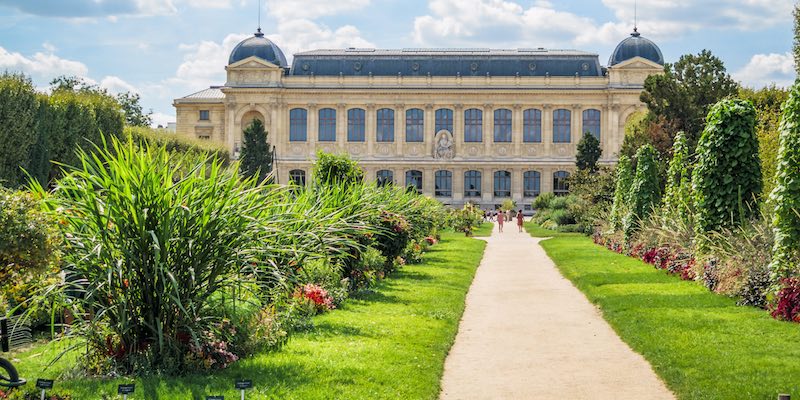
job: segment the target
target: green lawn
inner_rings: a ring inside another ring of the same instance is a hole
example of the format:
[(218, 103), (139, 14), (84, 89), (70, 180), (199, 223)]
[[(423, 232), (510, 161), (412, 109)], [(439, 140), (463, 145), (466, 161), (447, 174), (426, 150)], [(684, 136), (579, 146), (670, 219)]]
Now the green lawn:
[(636, 259), (617, 254), (595, 244), (586, 236), (551, 232), (530, 224), (525, 226), (534, 237), (554, 237), (541, 243), (563, 274), (593, 302), (601, 308), (604, 316), (624, 341), (649, 361), (657, 373), (677, 396), (684, 399), (776, 399), (779, 392), (800, 396), (800, 325), (773, 320), (764, 310), (734, 305), (736, 300), (712, 293), (697, 283), (682, 281)]
[(476, 237), (490, 237), (494, 226), (494, 223), (486, 221), (485, 221), (473, 232), (473, 236)]
[[(438, 397), (444, 360), (453, 342), (464, 307), (465, 296), (483, 253), (485, 242), (467, 238), (463, 234), (445, 233), (441, 243), (431, 248), (423, 264), (407, 266), (379, 284), (374, 291), (348, 300), (342, 308), (314, 318), (315, 330), (293, 335), (288, 344), (279, 351), (240, 361), (227, 370), (178, 378), (155, 378), (137, 379), (137, 395), (130, 399), (205, 399), (206, 395), (221, 394), (228, 398), (238, 398), (238, 392), (232, 390), (234, 380), (241, 378), (253, 379), (256, 388), (248, 393), (248, 399), (434, 399)], [(116, 393), (116, 385), (124, 380), (70, 380), (56, 383), (56, 387), (72, 393), (76, 399), (92, 399)], [(21, 375), (29, 379), (54, 376), (73, 360), (62, 362), (44, 374), (40, 373), (44, 364), (54, 351), (44, 346), (18, 355)]]

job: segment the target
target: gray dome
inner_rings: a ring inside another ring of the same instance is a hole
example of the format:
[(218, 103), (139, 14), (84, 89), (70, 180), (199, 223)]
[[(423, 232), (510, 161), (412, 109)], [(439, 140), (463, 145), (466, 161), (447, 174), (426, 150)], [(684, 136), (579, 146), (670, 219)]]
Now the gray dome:
[(260, 27), (253, 37), (248, 38), (239, 43), (233, 50), (229, 58), (229, 65), (237, 62), (252, 56), (257, 57), (283, 68), (287, 67), (288, 64), (284, 55), (280, 48), (268, 39), (263, 36)]
[(612, 54), (609, 60), (609, 67), (638, 56), (649, 60), (664, 66), (664, 58), (658, 46), (652, 41), (641, 36), (635, 27), (634, 32), (627, 38), (620, 42)]

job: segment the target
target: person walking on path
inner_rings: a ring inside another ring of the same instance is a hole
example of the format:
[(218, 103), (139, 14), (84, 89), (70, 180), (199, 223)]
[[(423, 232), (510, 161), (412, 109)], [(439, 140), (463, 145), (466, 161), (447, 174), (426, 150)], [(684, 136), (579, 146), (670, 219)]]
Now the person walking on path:
[(497, 215), (498, 229), (501, 234), (503, 231), (504, 223), (505, 219), (505, 215), (503, 211), (501, 210), (500, 210)]
[(516, 217), (517, 221), (517, 225), (519, 230), (519, 232), (523, 232), (524, 217), (522, 213), (522, 209), (518, 210)]

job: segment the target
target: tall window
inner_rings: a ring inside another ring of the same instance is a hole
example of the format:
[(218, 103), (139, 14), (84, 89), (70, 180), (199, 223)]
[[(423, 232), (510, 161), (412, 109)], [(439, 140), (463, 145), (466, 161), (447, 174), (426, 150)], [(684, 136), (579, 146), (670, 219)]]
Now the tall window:
[(209, 110), (200, 110), (199, 113), (199, 120), (203, 121), (207, 121), (210, 120), (210, 114)]
[(570, 131), (571, 127), (571, 111), (564, 109), (558, 109), (553, 112), (553, 143), (571, 143), (571, 135)]
[(498, 109), (494, 111), (494, 142), (512, 142), (512, 111), (508, 109)]
[(437, 133), (441, 130), (446, 130), (449, 132), (453, 133), (453, 111), (450, 109), (446, 109), (437, 109), (435, 112), (435, 133)]
[(303, 142), (307, 140), (307, 110), (302, 108), (295, 108), (290, 111), (290, 141), (298, 141)]
[(541, 134), (542, 130), (542, 115), (540, 110), (536, 109), (526, 109), (523, 113), (523, 142), (528, 143), (542, 143), (542, 138)]
[(298, 186), (303, 187), (306, 185), (306, 174), (304, 170), (294, 169), (296, 170), (291, 170), (289, 174), (290, 176), (290, 182)]
[(570, 175), (567, 171), (558, 171), (553, 174), (553, 193), (558, 196), (568, 195), (569, 189), (568, 179)]
[(406, 142), (423, 142), (424, 122), (424, 114), (423, 110), (414, 108), (406, 111)]
[(445, 170), (440, 170), (435, 172), (435, 196), (444, 197), (452, 197), (452, 172)]
[(382, 108), (377, 111), (377, 123), (376, 140), (379, 142), (394, 142), (394, 110), (386, 108)]
[(365, 142), (365, 110), (358, 108), (354, 108), (349, 110), (348, 111), (348, 127), (347, 134), (348, 142)]
[(394, 179), (392, 170), (378, 170), (376, 176), (376, 184), (380, 187), (394, 184)]
[(594, 109), (583, 110), (582, 116), (583, 118), (583, 132), (591, 132), (599, 141), (601, 132), (601, 111)]
[(541, 180), (541, 174), (537, 171), (525, 171), (523, 178), (523, 183), (524, 197), (535, 197), (540, 194)]
[(465, 129), (464, 128), (465, 142), (482, 142), (482, 111), (478, 109), (466, 109), (464, 113), (465, 119), (464, 123)]
[(321, 142), (332, 142), (336, 141), (336, 110), (331, 108), (323, 108), (318, 111), (319, 118), (318, 125), (319, 129), (318, 134), (318, 140)]
[(422, 193), (422, 172), (417, 170), (410, 170), (406, 172), (406, 187), (415, 189), (418, 193)]
[(496, 171), (494, 174), (494, 197), (511, 197), (511, 173), (508, 171)]
[(464, 197), (481, 197), (481, 172), (475, 170), (465, 171), (464, 178)]

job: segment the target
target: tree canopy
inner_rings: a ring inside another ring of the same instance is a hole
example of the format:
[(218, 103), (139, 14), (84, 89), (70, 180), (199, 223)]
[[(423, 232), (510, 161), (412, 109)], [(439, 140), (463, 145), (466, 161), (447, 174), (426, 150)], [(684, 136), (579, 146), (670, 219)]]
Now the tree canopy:
[(243, 175), (249, 177), (257, 175), (259, 182), (263, 182), (272, 170), (273, 156), (264, 127), (263, 122), (256, 118), (243, 130), (243, 142), (240, 160), (240, 168)]
[(597, 171), (597, 163), (602, 153), (602, 149), (600, 147), (600, 142), (594, 135), (586, 131), (577, 146), (576, 165), (579, 170), (587, 170), (593, 172)]

